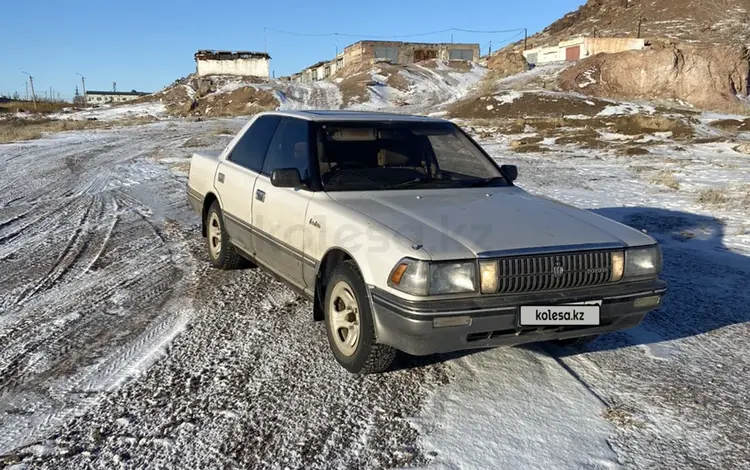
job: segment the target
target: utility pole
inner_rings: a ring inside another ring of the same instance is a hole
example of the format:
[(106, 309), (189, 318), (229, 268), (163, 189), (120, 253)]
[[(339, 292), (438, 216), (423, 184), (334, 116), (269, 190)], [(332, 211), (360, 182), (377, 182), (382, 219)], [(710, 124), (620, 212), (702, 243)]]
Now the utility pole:
[(28, 75), (29, 77), (29, 81), (32, 93), (32, 98), (34, 105), (35, 112), (37, 110), (36, 99), (33, 82), (33, 77), (27, 72), (21, 72)]
[(637, 34), (637, 38), (641, 38), (641, 30), (643, 18), (641, 17), (639, 17), (638, 21)]
[(488, 55), (491, 55), (492, 51), (492, 41), (489, 41), (489, 46)]
[(527, 50), (527, 41), (528, 37), (527, 28), (524, 28), (524, 51)]
[(29, 86), (28, 88), (28, 83), (29, 82), (25, 81), (25, 100), (28, 101), (28, 92)]
[(85, 82), (85, 78), (82, 74), (78, 73), (77, 73), (81, 78), (82, 83), (83, 99), (84, 107), (86, 106), (87, 102), (86, 93)]

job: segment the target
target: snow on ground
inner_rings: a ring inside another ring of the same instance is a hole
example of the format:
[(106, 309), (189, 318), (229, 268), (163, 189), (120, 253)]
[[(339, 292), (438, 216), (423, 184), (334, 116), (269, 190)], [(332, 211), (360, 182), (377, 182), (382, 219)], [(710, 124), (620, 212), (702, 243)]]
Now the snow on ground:
[(653, 114), (657, 111), (653, 106), (647, 105), (640, 105), (632, 103), (620, 103), (608, 106), (598, 113), (598, 116), (627, 115), (642, 114)]
[(342, 105), (342, 98), (341, 93), (337, 85), (324, 81), (306, 83), (302, 82), (297, 82), (293, 83), (281, 90), (277, 90), (276, 96), (280, 104), (279, 109), (286, 110), (315, 109), (339, 109)]
[(387, 77), (381, 74), (381, 70), (376, 67), (371, 74), (372, 81), (378, 84), (368, 87), (369, 99), (362, 103), (351, 105), (349, 109), (363, 110), (388, 111), (402, 113), (427, 114), (439, 112), (448, 105), (468, 95), (472, 89), (476, 86), (486, 73), (486, 69), (475, 64), (471, 64), (471, 70), (460, 72), (438, 61), (435, 68), (414, 64), (405, 69), (398, 72), (409, 84), (408, 90), (400, 90), (387, 85)]
[[(184, 200), (185, 164), (192, 150), (219, 150), (232, 137), (214, 135), (218, 128), (240, 129), (243, 119), (196, 122), (174, 121), (122, 129), (64, 133), (35, 141), (0, 146), (0, 258), (3, 262), (0, 295), (0, 452), (5, 462), (44, 468), (126, 467), (321, 468), (396, 468), (425, 465), (429, 468), (746, 468), (750, 466), (749, 393), (745, 378), (750, 367), (750, 291), (747, 282), (750, 271), (750, 157), (732, 150), (736, 143), (678, 143), (663, 135), (648, 143), (648, 155), (624, 156), (606, 148), (594, 150), (544, 141), (550, 152), (517, 154), (509, 148), (512, 136), (493, 135), (480, 139), (497, 161), (519, 165), (519, 185), (530, 192), (555, 198), (647, 231), (662, 243), (669, 291), (663, 306), (637, 328), (604, 336), (586, 348), (571, 349), (540, 345), (418, 358), (400, 357), (393, 372), (377, 376), (350, 377), (331, 359), (322, 325), (311, 321), (311, 305), (259, 269), (223, 273), (209, 268), (197, 221)], [(709, 199), (707, 189), (716, 190), (725, 199)], [(312, 88), (324, 100), (335, 98)]]
[(527, 346), (486, 351), (452, 361), (448, 369), (452, 383), (434, 393), (415, 424), (422, 435), (419, 442), (424, 448), (438, 453), (430, 468), (443, 469), (531, 468), (556, 469), (587, 468), (615, 468), (618, 459), (606, 440), (614, 431), (613, 426), (601, 418), (606, 408), (588, 389), (553, 358), (536, 348)]
[(94, 108), (68, 113), (54, 113), (47, 116), (52, 119), (69, 120), (78, 120), (95, 119), (105, 121), (121, 120), (131, 118), (145, 117), (149, 116), (159, 118), (167, 116), (166, 107), (161, 103), (153, 102), (151, 103), (111, 105), (105, 105), (98, 108)]

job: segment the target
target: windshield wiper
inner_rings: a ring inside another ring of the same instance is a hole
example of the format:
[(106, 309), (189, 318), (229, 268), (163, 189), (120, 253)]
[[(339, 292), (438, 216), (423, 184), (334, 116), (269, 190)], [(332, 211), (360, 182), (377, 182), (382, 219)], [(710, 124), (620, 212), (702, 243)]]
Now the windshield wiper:
[(429, 182), (429, 178), (417, 177), (417, 178), (394, 184), (381, 185), (380, 189), (385, 189), (402, 188), (406, 187), (415, 186), (419, 184)]
[(472, 187), (482, 187), (491, 185), (494, 183), (501, 182), (499, 181), (505, 182), (505, 178), (503, 177), (491, 177), (489, 178), (481, 179), (481, 180), (474, 182), (471, 183), (467, 186)]

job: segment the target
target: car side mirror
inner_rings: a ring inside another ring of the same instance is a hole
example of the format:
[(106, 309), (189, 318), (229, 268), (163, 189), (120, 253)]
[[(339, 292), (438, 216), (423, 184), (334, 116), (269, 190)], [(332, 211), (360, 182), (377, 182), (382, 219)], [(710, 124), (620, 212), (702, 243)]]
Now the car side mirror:
[(516, 165), (502, 165), (500, 169), (511, 181), (515, 181), (517, 179), (518, 175), (518, 169)]
[(271, 183), (274, 187), (291, 188), (300, 188), (302, 185), (299, 170), (295, 168), (287, 168), (283, 169), (276, 169), (271, 172)]

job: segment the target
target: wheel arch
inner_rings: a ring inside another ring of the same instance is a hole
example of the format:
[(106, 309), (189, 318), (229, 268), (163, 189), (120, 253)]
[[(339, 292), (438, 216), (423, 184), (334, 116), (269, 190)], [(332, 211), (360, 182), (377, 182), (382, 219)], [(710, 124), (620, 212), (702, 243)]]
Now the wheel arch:
[(331, 247), (325, 253), (318, 264), (316, 271), (314, 295), (314, 300), (313, 317), (315, 321), (322, 321), (324, 318), (323, 302), (324, 302), (327, 285), (326, 283), (331, 273), (339, 263), (348, 260), (354, 261), (361, 273), (360, 265), (352, 254), (345, 249), (340, 247)]
[(206, 219), (208, 211), (214, 201), (218, 201), (218, 197), (212, 192), (208, 192), (204, 198), (202, 207), (201, 218), (201, 232), (203, 237), (206, 237), (207, 235)]

